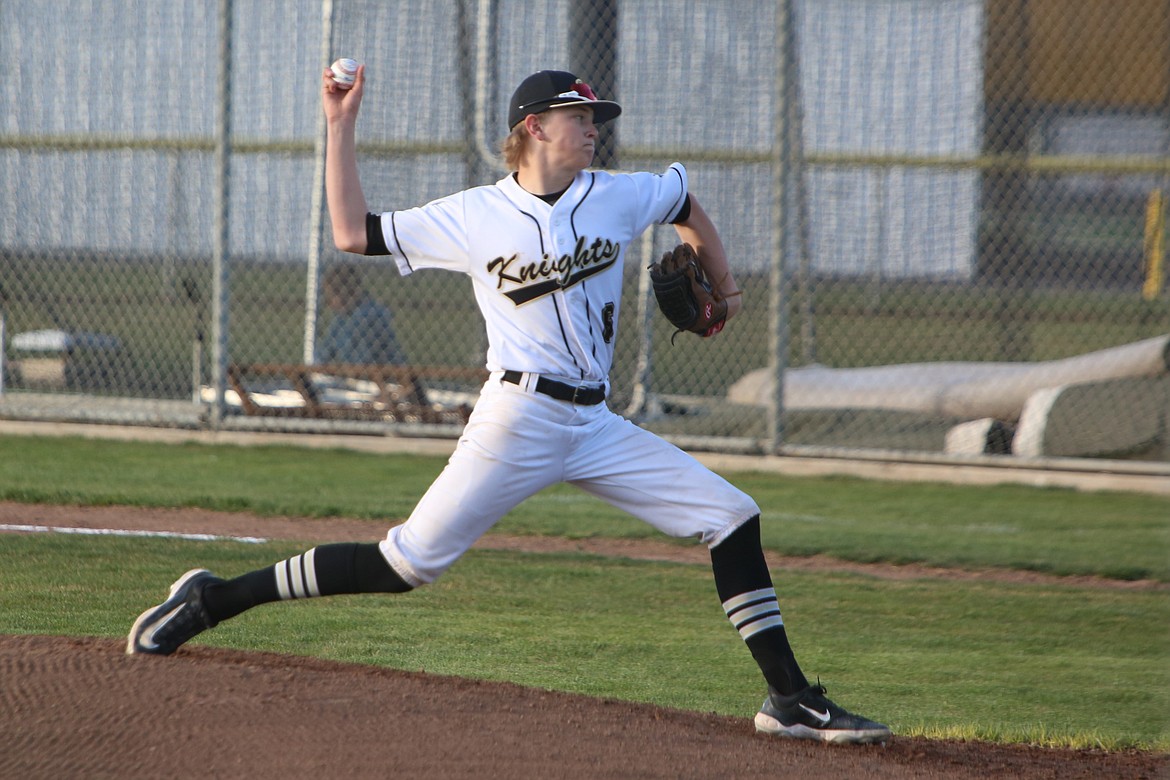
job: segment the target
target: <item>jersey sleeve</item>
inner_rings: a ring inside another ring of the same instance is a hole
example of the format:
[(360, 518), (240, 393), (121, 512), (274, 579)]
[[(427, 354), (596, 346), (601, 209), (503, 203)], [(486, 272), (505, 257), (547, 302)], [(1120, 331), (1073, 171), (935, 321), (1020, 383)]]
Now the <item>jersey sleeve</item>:
[(381, 213), (381, 226), (386, 245), (400, 272), (404, 276), (423, 268), (434, 268), (464, 272), (468, 272), (469, 254), (463, 193), (458, 193), (421, 206), (401, 211)]
[(675, 219), (686, 202), (688, 191), (688, 182), (686, 169), (681, 163), (675, 162), (660, 174), (640, 172), (632, 175), (637, 189), (639, 206), (638, 221), (635, 227), (635, 234), (639, 234), (652, 224), (669, 224)]

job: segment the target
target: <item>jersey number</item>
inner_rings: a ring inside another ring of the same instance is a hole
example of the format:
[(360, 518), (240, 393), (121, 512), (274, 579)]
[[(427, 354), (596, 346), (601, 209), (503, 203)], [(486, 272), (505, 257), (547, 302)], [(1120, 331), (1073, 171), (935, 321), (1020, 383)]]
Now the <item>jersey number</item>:
[(603, 336), (605, 343), (611, 343), (614, 335), (614, 315), (615, 307), (614, 303), (610, 302), (605, 304), (602, 310)]

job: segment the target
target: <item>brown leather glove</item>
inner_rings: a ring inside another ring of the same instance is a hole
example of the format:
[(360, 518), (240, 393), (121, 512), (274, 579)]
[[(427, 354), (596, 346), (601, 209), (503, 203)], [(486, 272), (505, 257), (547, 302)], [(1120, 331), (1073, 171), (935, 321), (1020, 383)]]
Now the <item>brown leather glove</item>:
[(726, 300), (715, 291), (707, 280), (694, 248), (685, 242), (663, 255), (661, 259), (650, 266), (651, 281), (658, 306), (668, 321), (678, 329), (674, 335), (684, 331), (692, 332), (704, 338), (712, 336), (721, 331), (726, 321), (728, 306)]

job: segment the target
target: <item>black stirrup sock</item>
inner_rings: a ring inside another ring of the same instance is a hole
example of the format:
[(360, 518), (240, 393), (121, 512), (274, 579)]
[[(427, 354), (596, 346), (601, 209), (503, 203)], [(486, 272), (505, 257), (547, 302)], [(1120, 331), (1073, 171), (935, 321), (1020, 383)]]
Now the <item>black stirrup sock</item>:
[(806, 688), (809, 684), (799, 666), (789, 643), (774, 588), (761, 546), (759, 515), (750, 519), (711, 550), (712, 565), (717, 590), (725, 612), (747, 645), (770, 687), (780, 694), (791, 694)]
[(382, 592), (399, 593), (413, 589), (389, 565), (376, 543), (335, 543), (317, 547), (271, 566), (245, 574), (234, 579), (208, 585), (203, 592), (204, 603), (209, 615), (218, 622), (235, 616), (255, 606), (275, 601), (333, 595)]

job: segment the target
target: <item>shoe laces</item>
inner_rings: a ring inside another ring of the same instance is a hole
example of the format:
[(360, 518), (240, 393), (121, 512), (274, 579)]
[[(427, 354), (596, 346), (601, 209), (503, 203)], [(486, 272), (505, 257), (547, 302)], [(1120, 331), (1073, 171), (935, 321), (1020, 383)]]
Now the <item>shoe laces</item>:
[(820, 699), (825, 699), (827, 702), (827, 690), (818, 677), (816, 684), (810, 686), (799, 692), (797, 701), (806, 701)]
[(792, 694), (784, 695), (777, 692), (773, 689), (773, 698), (778, 704), (782, 702), (787, 706), (794, 706), (799, 703), (813, 701), (820, 699), (828, 700), (826, 696), (828, 690), (821, 684), (819, 676), (815, 685), (811, 685)]

